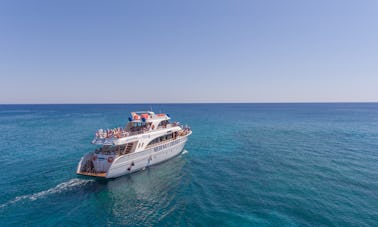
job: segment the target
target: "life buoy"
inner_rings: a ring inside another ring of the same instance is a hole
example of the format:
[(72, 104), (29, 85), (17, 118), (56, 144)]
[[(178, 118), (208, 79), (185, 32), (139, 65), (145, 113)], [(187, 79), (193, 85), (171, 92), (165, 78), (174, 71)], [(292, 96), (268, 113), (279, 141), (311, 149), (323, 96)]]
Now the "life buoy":
[(115, 160), (114, 159), (111, 155), (110, 158), (109, 156), (107, 160), (110, 164), (111, 163)]

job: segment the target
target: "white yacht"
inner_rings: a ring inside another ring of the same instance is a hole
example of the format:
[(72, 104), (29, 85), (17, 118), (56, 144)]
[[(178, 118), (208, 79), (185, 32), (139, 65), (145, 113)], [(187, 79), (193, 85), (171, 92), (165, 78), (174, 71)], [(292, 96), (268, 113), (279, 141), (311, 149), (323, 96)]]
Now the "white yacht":
[(169, 123), (170, 118), (168, 114), (156, 114), (150, 111), (143, 111), (139, 112), (132, 112), (127, 125), (123, 128), (110, 129), (107, 130), (99, 129), (91, 143), (97, 145), (97, 149), (84, 155), (79, 162), (77, 169), (77, 174), (105, 178), (114, 178), (140, 170), (152, 165), (162, 162), (175, 156), (181, 153), (189, 136), (192, 132), (190, 128), (177, 122)]

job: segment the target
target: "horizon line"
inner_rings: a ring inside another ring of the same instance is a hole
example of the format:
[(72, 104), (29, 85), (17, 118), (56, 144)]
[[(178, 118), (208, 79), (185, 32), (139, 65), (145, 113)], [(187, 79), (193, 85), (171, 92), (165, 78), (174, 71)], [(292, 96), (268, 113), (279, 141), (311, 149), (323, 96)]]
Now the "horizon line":
[(179, 104), (373, 104), (378, 103), (378, 101), (317, 101), (305, 102), (302, 101), (298, 102), (181, 102), (183, 103), (175, 102), (153, 102), (147, 103), (149, 102), (143, 103), (138, 102), (132, 103), (134, 102), (128, 103), (114, 102), (113, 104), (112, 102), (106, 103), (72, 103), (0, 103), (0, 105), (148, 105), (150, 104), (155, 105), (162, 104), (167, 105), (172, 104), (170, 105)]

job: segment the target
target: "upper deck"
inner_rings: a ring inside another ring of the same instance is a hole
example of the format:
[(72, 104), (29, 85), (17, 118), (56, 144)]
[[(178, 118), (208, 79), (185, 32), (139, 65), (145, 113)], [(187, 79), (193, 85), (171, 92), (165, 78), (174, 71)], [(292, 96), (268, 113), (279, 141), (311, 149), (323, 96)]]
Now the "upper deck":
[(117, 143), (125, 143), (129, 141), (127, 138), (134, 139), (136, 135), (147, 134), (169, 128), (172, 128), (178, 126), (182, 128), (178, 122), (168, 123), (170, 118), (168, 114), (156, 114), (150, 111), (141, 111), (137, 112), (132, 112), (127, 125), (123, 128), (120, 127), (112, 129), (99, 129), (96, 133), (95, 137), (92, 142), (93, 144), (104, 145), (113, 145)]

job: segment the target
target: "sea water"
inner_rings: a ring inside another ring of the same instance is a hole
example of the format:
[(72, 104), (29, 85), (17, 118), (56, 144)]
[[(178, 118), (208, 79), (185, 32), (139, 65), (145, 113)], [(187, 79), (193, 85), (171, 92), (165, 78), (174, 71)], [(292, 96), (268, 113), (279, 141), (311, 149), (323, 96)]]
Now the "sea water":
[[(166, 225), (251, 226), (257, 225), (300, 226), (339, 225), (378, 226), (378, 104), (336, 103), (332, 104), (194, 104), (96, 105), (0, 105), (0, 226), (17, 225), (68, 226)], [(98, 128), (113, 128), (125, 125), (130, 111), (150, 110), (169, 113), (173, 120), (190, 125), (193, 131), (182, 154), (168, 161), (131, 175), (111, 180), (96, 180), (75, 175), (76, 167), (82, 155), (94, 149), (90, 142)]]

